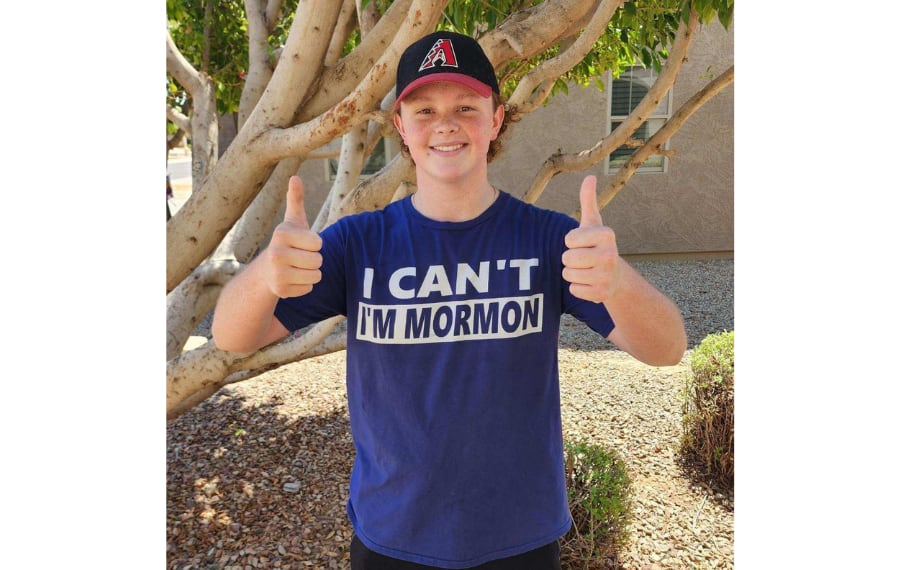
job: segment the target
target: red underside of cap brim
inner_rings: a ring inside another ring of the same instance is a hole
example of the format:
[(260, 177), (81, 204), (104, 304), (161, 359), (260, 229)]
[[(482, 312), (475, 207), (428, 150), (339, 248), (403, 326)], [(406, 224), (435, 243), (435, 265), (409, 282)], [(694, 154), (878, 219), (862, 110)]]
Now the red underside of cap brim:
[(467, 75), (459, 73), (434, 73), (419, 78), (409, 84), (401, 93), (396, 102), (397, 105), (414, 90), (426, 84), (437, 82), (450, 82), (459, 84), (474, 90), (480, 97), (489, 98), (492, 92), (491, 87), (484, 83)]

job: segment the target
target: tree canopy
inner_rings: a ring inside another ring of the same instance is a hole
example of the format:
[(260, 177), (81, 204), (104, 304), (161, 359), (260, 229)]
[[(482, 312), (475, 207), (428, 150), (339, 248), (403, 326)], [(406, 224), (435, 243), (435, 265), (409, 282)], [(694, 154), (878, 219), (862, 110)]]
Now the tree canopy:
[[(575, 155), (550, 154), (523, 199), (534, 202), (555, 174), (588, 168), (626, 142), (675, 81), (698, 25), (718, 19), (727, 28), (733, 16), (733, 0), (453, 0), (287, 0), (167, 0), (167, 136), (181, 129), (191, 142), (193, 187), (191, 197), (167, 224), (167, 305), (168, 415), (173, 418), (223, 387), (292, 361), (343, 348), (345, 335), (338, 318), (313, 326), (303, 334), (246, 356), (218, 351), (213, 340), (199, 348), (182, 353), (187, 338), (213, 306), (221, 287), (261, 249), (282, 205), (288, 178), (332, 141), (341, 141), (340, 171), (313, 225), (317, 231), (349, 213), (378, 208), (413, 191), (414, 179), (411, 161), (399, 154), (374, 176), (360, 182), (360, 171), (379, 140), (390, 132), (394, 76), (399, 55), (409, 43), (438, 28), (476, 36), (497, 71), (505, 98), (525, 115), (574, 84), (585, 85), (593, 81), (601, 88), (607, 71), (614, 77), (631, 65), (655, 68), (659, 77), (629, 118), (593, 147)], [(601, 206), (619, 191), (642, 160), (661, 151), (662, 145), (697, 108), (733, 80), (733, 67), (709, 83), (669, 120), (668, 125), (638, 149), (613, 182), (600, 192)], [(218, 149), (218, 115), (238, 113), (238, 133), (225, 152)]]

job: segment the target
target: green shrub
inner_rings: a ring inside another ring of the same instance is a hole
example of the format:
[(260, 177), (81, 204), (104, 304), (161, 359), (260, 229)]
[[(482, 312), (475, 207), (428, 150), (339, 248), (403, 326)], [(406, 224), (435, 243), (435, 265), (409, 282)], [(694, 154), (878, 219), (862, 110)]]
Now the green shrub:
[(607, 561), (617, 561), (617, 552), (628, 541), (627, 526), (631, 517), (631, 480), (626, 470), (624, 462), (615, 451), (585, 443), (565, 445), (566, 473), (569, 505), (573, 520), (572, 528), (560, 541), (562, 569), (588, 569), (608, 567)]
[(683, 417), (683, 432), (681, 449), (682, 455), (695, 457), (703, 463), (709, 475), (713, 475), (720, 482), (733, 487), (734, 467), (734, 331), (708, 335), (694, 351), (691, 360), (692, 373), (687, 379), (682, 405)]

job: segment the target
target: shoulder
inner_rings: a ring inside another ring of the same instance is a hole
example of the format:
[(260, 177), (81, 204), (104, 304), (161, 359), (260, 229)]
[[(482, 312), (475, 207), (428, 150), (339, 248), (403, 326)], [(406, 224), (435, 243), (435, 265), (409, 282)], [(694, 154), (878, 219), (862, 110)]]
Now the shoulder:
[(566, 232), (578, 226), (578, 221), (566, 214), (527, 203), (512, 195), (508, 195), (507, 204), (507, 214), (516, 220), (540, 225), (548, 230), (554, 230)]
[(391, 203), (380, 209), (349, 214), (339, 219), (323, 231), (327, 231), (334, 228), (341, 232), (382, 226), (394, 222), (403, 215), (402, 201)]
[(389, 204), (378, 210), (361, 212), (347, 215), (341, 218), (320, 232), (323, 240), (327, 243), (338, 243), (345, 247), (351, 247), (355, 244), (368, 244), (377, 243), (387, 235), (393, 232), (395, 227), (401, 226), (404, 213), (401, 201)]

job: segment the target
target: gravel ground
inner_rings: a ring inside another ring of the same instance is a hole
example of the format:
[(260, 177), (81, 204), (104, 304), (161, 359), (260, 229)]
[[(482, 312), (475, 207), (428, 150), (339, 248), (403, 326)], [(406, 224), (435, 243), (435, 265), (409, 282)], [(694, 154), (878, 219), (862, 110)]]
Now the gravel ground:
[[(292, 364), (229, 387), (167, 425), (167, 566), (169, 570), (279, 568), (349, 568), (348, 547), (351, 531), (344, 509), (348, 494), (347, 486), (354, 451), (349, 431), (344, 383), (344, 352), (339, 352)], [(617, 450), (625, 460), (633, 481), (634, 507), (629, 544), (619, 555), (620, 568), (642, 570), (685, 568), (734, 568), (733, 492), (718, 488), (684, 463), (677, 452), (681, 428), (680, 392), (690, 368), (691, 350), (709, 333), (733, 329), (733, 259), (633, 261), (635, 267), (676, 302), (684, 314), (690, 349), (677, 367), (647, 367), (603, 341), (598, 351), (596, 336), (577, 321), (565, 319), (561, 332), (560, 366), (564, 432), (567, 441), (584, 440)]]

